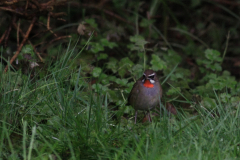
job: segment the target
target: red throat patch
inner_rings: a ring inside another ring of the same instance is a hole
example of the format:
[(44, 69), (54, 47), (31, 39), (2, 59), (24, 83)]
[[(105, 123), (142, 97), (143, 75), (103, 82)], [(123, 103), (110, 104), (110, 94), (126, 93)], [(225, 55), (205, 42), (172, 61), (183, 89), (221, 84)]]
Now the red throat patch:
[(143, 85), (148, 88), (153, 88), (154, 86), (148, 79), (146, 80), (145, 81)]

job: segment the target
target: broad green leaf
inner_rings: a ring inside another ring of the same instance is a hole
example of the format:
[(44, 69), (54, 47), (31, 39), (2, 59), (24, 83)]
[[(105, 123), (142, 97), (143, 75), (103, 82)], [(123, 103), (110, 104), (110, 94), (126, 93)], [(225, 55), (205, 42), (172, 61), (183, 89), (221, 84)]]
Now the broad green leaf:
[(95, 19), (91, 18), (92, 19), (85, 19), (84, 21), (92, 26), (92, 27), (97, 28), (98, 28), (98, 26), (96, 22), (95, 23)]
[(214, 67), (217, 71), (222, 71), (222, 68), (220, 64), (218, 63), (216, 63), (215, 62)]
[(99, 78), (102, 84), (105, 85), (109, 84), (109, 79), (107, 74), (103, 73), (101, 73)]
[(142, 21), (140, 22), (140, 26), (143, 27), (147, 27), (153, 24), (155, 21), (154, 19), (147, 19), (146, 18), (142, 19)]
[(238, 96), (236, 97), (231, 97), (230, 101), (232, 101), (230, 102), (235, 104), (235, 105), (239, 104), (240, 100), (240, 97)]
[(138, 46), (142, 47), (146, 44), (148, 43), (143, 37), (139, 35), (134, 35), (136, 36), (131, 36), (130, 39), (131, 42), (134, 42), (136, 46)]
[(229, 101), (231, 97), (231, 95), (226, 93), (221, 93), (220, 95), (220, 99), (221, 101), (226, 103), (229, 102)]
[(107, 68), (113, 71), (113, 73), (116, 73), (117, 71), (118, 65), (117, 64), (118, 60), (114, 58), (110, 57), (112, 58), (109, 58), (109, 62), (107, 64)]
[(168, 52), (168, 54), (164, 54), (164, 61), (165, 59), (167, 63), (171, 63), (172, 65), (176, 65), (176, 64), (181, 62), (182, 61), (182, 57), (174, 51), (169, 49)]
[(98, 43), (91, 42), (93, 43), (91, 43), (92, 46), (91, 50), (93, 53), (97, 53), (101, 51), (104, 51), (104, 48), (102, 44)]
[(93, 84), (92, 87), (96, 92), (103, 91), (104, 94), (108, 89), (108, 87), (101, 85), (103, 84), (96, 83), (98, 84)]
[(107, 91), (109, 98), (109, 100), (112, 102), (117, 102), (122, 99), (122, 97), (120, 91), (114, 90), (108, 90), (108, 93)]
[(117, 44), (114, 42), (110, 42), (105, 38), (100, 40), (102, 46), (105, 46), (112, 49), (113, 47), (117, 47)]
[(32, 45), (24, 45), (21, 51), (21, 53), (28, 54), (26, 53), (30, 53), (30, 55), (33, 51), (33, 49)]
[(122, 58), (119, 63), (119, 68), (118, 72), (121, 77), (123, 78), (126, 72), (128, 72), (128, 69), (129, 71), (134, 64), (128, 57), (124, 57), (126, 58)]
[(176, 88), (171, 88), (167, 91), (167, 95), (179, 95), (179, 93), (181, 90), (181, 88), (179, 87), (174, 87)]
[(126, 79), (121, 79), (117, 78), (115, 82), (118, 84), (122, 85), (120, 86), (125, 86), (127, 84), (128, 80)]
[(217, 104), (216, 105), (216, 100), (208, 97), (206, 97), (201, 101), (203, 102), (201, 102), (203, 106), (207, 109), (212, 109), (216, 108)]
[(132, 69), (132, 74), (135, 76), (133, 77), (137, 77), (137, 78), (141, 75), (143, 74), (143, 65), (137, 64), (133, 66)]
[(95, 67), (92, 72), (93, 77), (99, 77), (100, 73), (101, 75), (102, 69), (98, 67), (97, 67)]
[(150, 63), (152, 64), (152, 69), (156, 71), (159, 70), (166, 69), (167, 66), (165, 62), (161, 59), (160, 58), (160, 57), (154, 54), (152, 55), (152, 59)]
[(206, 58), (207, 58), (212, 61), (214, 61), (221, 62), (222, 60), (222, 58), (220, 56), (220, 52), (216, 50), (211, 49), (207, 49), (205, 52), (205, 54)]
[[(71, 77), (70, 82), (72, 85), (75, 85), (77, 81), (78, 75), (78, 73), (73, 73)], [(88, 86), (88, 85), (83, 78), (80, 77), (78, 80), (78, 85), (81, 86)]]
[(103, 59), (107, 59), (108, 55), (104, 53), (102, 53), (96, 58), (99, 60)]

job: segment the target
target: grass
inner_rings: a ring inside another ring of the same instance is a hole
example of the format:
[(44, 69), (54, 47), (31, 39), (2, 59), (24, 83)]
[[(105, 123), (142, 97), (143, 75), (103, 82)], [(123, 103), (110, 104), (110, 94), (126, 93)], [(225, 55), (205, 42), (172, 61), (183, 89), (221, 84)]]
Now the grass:
[[(84, 8), (68, 8), (69, 16), (83, 11), (82, 20), (92, 27), (98, 35), (94, 39), (93, 32), (88, 40), (73, 34), (72, 39), (81, 42), (74, 46), (69, 42), (66, 52), (64, 46), (57, 49), (55, 45), (47, 49), (47, 53), (55, 57), (55, 52), (63, 53), (60, 57), (58, 62), (45, 62), (53, 65), (47, 68), (43, 78), (39, 70), (35, 73), (40, 76), (32, 79), (18, 71), (10, 71), (4, 74), (3, 71), (5, 66), (0, 65), (1, 78), (0, 83), (1, 90), (0, 99), (0, 159), (21, 159), (25, 160), (34, 159), (122, 159), (147, 159), (152, 160), (157, 159), (239, 159), (240, 132), (239, 125), (239, 91), (235, 88), (240, 83), (228, 74), (223, 74), (225, 66), (229, 66), (229, 62), (224, 65), (225, 57), (230, 49), (228, 59), (236, 58), (238, 51), (234, 40), (238, 38), (238, 24), (234, 20), (240, 18), (234, 11), (238, 9), (232, 4), (230, 10), (228, 4), (205, 1), (190, 7), (178, 1), (162, 1), (152, 0), (151, 5), (130, 3), (125, 6), (126, 1), (109, 3), (107, 10), (111, 8), (115, 14), (109, 15)], [(125, 105), (126, 88), (130, 88), (129, 80), (137, 78), (138, 71), (150, 67), (155, 67), (164, 75), (161, 79), (165, 94), (178, 110), (178, 116), (171, 116), (167, 113), (163, 113), (159, 116), (155, 116), (152, 123), (141, 123), (140, 117), (135, 126), (133, 109)], [(83, 72), (84, 67), (88, 68), (87, 73), (91, 75), (92, 68), (98, 68), (94, 77), (88, 77)], [(129, 22), (135, 22), (135, 26), (124, 23), (116, 19), (116, 15), (122, 16)], [(71, 18), (74, 22), (58, 28), (53, 31), (60, 31), (67, 27), (80, 25)], [(153, 58), (147, 57), (153, 54), (160, 58), (158, 62), (150, 63)], [(229, 29), (233, 32), (230, 40), (230, 31), (224, 46), (224, 37)], [(195, 97), (193, 93), (202, 98), (199, 103), (190, 99)], [(207, 53), (202, 48), (211, 48), (218, 49)], [(130, 68), (132, 78), (124, 79), (128, 74)], [(188, 110), (183, 108), (183, 103), (189, 105)], [(120, 40), (111, 40), (111, 36), (120, 38)], [(116, 61), (110, 65), (110, 63), (113, 57)], [(108, 95), (106, 90), (114, 91)], [(158, 66), (162, 62), (168, 65)], [(131, 36), (136, 29), (136, 36)], [(2, 54), (1, 56), (3, 60), (7, 61)], [(91, 85), (97, 79), (95, 86)], [(105, 58), (98, 58), (104, 54)], [(81, 63), (82, 67), (75, 67)], [(226, 95), (222, 94), (225, 88)], [(147, 19), (145, 13), (149, 13)], [(5, 52), (1, 47), (1, 53)], [(109, 77), (109, 73), (115, 73)], [(106, 39), (110, 37), (111, 42)], [(148, 45), (143, 45), (149, 41)], [(127, 57), (129, 61), (125, 63)], [(216, 90), (211, 90), (213, 86)], [(123, 113), (127, 113), (127, 118)], [(215, 51), (219, 50), (219, 54)]]
[[(101, 90), (94, 92), (87, 83), (91, 78), (81, 76), (81, 67), (76, 72), (67, 67), (66, 59), (49, 69), (49, 74), (45, 77), (35, 81), (31, 80), (29, 76), (23, 75), (19, 72), (9, 72), (5, 74), (2, 73), (2, 79), (0, 83), (2, 89), (0, 105), (1, 106), (0, 135), (0, 159), (7, 159), (87, 159), (173, 159), (237, 159), (239, 155), (240, 132), (239, 127), (239, 108), (237, 103), (234, 109), (226, 104), (221, 104), (217, 93), (213, 91), (216, 96), (216, 107), (209, 111), (199, 104), (190, 104), (198, 111), (193, 115), (178, 108), (179, 112), (176, 117), (165, 114), (154, 118), (152, 123), (138, 123), (134, 125), (133, 120), (122, 117), (124, 106), (120, 106), (119, 110), (115, 111), (109, 108), (108, 96), (102, 94)], [(68, 61), (72, 52), (68, 51), (65, 57)], [(190, 99), (185, 101), (191, 103)], [(3, 73), (4, 66), (1, 70)]]

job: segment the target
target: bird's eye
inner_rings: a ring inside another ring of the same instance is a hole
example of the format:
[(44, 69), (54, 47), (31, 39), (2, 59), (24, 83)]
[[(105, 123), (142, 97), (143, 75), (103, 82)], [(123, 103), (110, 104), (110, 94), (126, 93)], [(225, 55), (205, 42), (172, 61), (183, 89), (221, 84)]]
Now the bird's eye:
[(146, 79), (145, 73), (143, 76), (143, 79)]
[(148, 76), (148, 78), (153, 80), (154, 79), (154, 75), (150, 75), (152, 76)]

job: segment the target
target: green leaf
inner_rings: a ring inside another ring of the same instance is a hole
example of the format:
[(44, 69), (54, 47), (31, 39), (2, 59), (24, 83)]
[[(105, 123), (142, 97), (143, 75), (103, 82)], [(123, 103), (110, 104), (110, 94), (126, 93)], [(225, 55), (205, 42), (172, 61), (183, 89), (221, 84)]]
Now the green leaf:
[(167, 91), (167, 95), (178, 95), (181, 90), (181, 88), (179, 87), (174, 87), (176, 88), (171, 88)]
[(111, 81), (115, 81), (117, 78), (114, 76), (112, 76), (108, 75), (108, 79)]
[(82, 78), (77, 79), (78, 77), (78, 73), (73, 73), (71, 77), (70, 82), (72, 85), (75, 85), (78, 79), (78, 85), (81, 86), (86, 86), (84, 87), (88, 86), (88, 85), (84, 79)]
[(109, 100), (112, 102), (118, 102), (122, 97), (120, 92), (115, 90), (108, 90)]
[(140, 22), (140, 26), (143, 27), (147, 27), (153, 24), (155, 21), (154, 19), (147, 19), (146, 18), (142, 19), (142, 21)]
[(212, 73), (208, 75), (208, 78), (211, 79), (216, 79), (217, 77), (217, 75), (213, 73)]
[(138, 35), (134, 35), (136, 36), (131, 36), (130, 39), (131, 42), (134, 42), (136, 46), (138, 46), (142, 47), (149, 42), (145, 41), (145, 40), (142, 36)]
[(91, 42), (93, 43), (91, 43), (92, 46), (91, 50), (93, 53), (97, 53), (101, 51), (104, 51), (104, 48), (102, 44), (98, 43)]
[(98, 83), (99, 84), (93, 84), (92, 87), (96, 92), (100, 92), (99, 91), (103, 93), (101, 94), (105, 94), (108, 89), (108, 87), (104, 86), (103, 85)]
[(137, 64), (133, 66), (132, 69), (132, 73), (134, 76), (135, 77), (140, 77), (138, 76), (142, 75), (143, 71), (143, 66), (139, 64)]
[(240, 97), (231, 97), (230, 101), (232, 101), (230, 102), (235, 104), (235, 105), (239, 104), (240, 100)]
[(222, 74), (222, 76), (226, 77), (230, 77), (231, 73), (229, 71), (225, 70), (224, 70)]
[(180, 87), (181, 89), (185, 88), (190, 89), (189, 84), (188, 86), (188, 81), (184, 80), (177, 80), (176, 78), (175, 82), (176, 81), (174, 84), (175, 87)]
[(202, 1), (200, 0), (191, 0), (191, 7), (194, 8), (200, 5)]
[(222, 58), (220, 56), (220, 52), (219, 52), (216, 50), (211, 49), (207, 49), (205, 52), (205, 54), (206, 58), (212, 61), (214, 61), (221, 62), (222, 60)]
[(102, 84), (105, 85), (109, 84), (109, 79), (107, 74), (102, 73), (102, 75), (101, 73), (99, 78)]
[(96, 67), (94, 68), (92, 73), (93, 77), (99, 77), (100, 73), (101, 75), (102, 69), (98, 67)]
[(126, 93), (130, 93), (135, 82), (129, 82), (131, 83), (127, 83), (127, 87), (128, 86), (124, 91)]
[(214, 67), (216, 70), (217, 71), (222, 71), (222, 68), (220, 64), (219, 63), (215, 63), (214, 66)]
[(104, 46), (108, 47), (112, 49), (113, 47), (117, 47), (117, 44), (114, 42), (110, 42), (105, 38), (101, 39), (100, 41), (102, 45), (103, 46)]
[(23, 55), (24, 54), (30, 54), (32, 58), (36, 56), (35, 55), (32, 45), (27, 44), (29, 45), (24, 45), (21, 51), (19, 57), (18, 55), (18, 60), (25, 59)]
[(128, 80), (126, 79), (121, 79), (117, 78), (115, 82), (118, 84), (122, 85), (120, 86), (125, 86), (127, 84)]
[(47, 122), (48, 125), (53, 126), (56, 128), (61, 128), (61, 124), (62, 124), (61, 120), (58, 116), (54, 116), (50, 118), (49, 118)]
[(231, 97), (231, 95), (226, 93), (222, 93), (221, 95), (220, 93), (220, 99), (221, 101), (226, 103), (229, 102), (229, 101)]
[(95, 19), (91, 18), (92, 19), (85, 19), (84, 21), (92, 26), (92, 27), (97, 28), (98, 28), (98, 26), (96, 22), (95, 23)]
[(96, 58), (99, 60), (103, 59), (107, 59), (108, 55), (104, 53), (100, 53), (98, 57)]
[(116, 73), (117, 71), (118, 65), (117, 64), (118, 60), (114, 58), (111, 57), (109, 60), (109, 62), (107, 64), (106, 68), (107, 68), (113, 71), (113, 73)]
[(208, 97), (206, 97), (201, 101), (203, 102), (201, 102), (203, 106), (207, 109), (212, 109), (216, 108), (217, 104), (216, 105), (216, 100)]
[(191, 80), (186, 77), (190, 77), (191, 73), (190, 70), (182, 68), (177, 68), (175, 72), (174, 71), (174, 75), (173, 73), (170, 78), (172, 79), (170, 80), (177, 81), (180, 79), (181, 79), (187, 82), (188, 81), (189, 81)]
[(175, 66), (176, 64), (181, 62), (182, 61), (182, 57), (174, 51), (170, 49), (169, 48), (167, 56), (164, 56), (164, 59), (168, 60), (168, 62), (169, 62)]
[(128, 44), (127, 47), (129, 49), (132, 51), (134, 50), (138, 50), (139, 47), (137, 47), (133, 44)]
[(33, 52), (33, 48), (32, 45), (24, 45), (21, 51), (21, 53), (27, 54), (28, 53), (32, 53)]
[(209, 81), (210, 82), (206, 84), (207, 87), (211, 87), (215, 90), (222, 90), (225, 86), (225, 84), (221, 81), (216, 79), (212, 79)]
[(159, 70), (166, 69), (167, 67), (166, 63), (162, 60), (161, 61), (160, 57), (154, 54), (152, 54), (152, 59), (150, 63), (152, 64), (152, 69), (156, 71)]
[(119, 68), (118, 72), (121, 77), (123, 78), (126, 73), (127, 71), (128, 73), (128, 69), (129, 71), (134, 64), (128, 57), (124, 57), (126, 58), (122, 58), (119, 63)]

